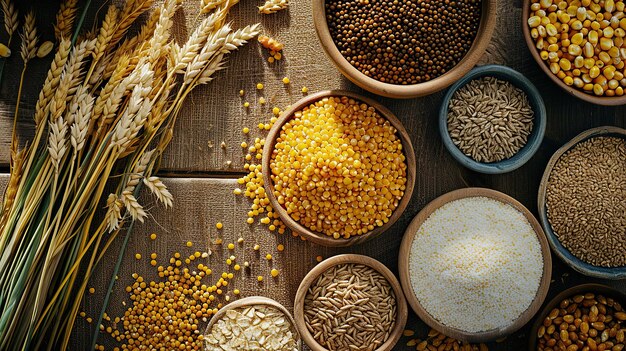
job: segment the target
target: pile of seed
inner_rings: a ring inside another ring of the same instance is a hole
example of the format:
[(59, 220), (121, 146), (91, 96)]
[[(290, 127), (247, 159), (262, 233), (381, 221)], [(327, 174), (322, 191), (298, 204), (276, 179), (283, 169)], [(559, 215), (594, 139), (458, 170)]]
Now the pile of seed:
[(366, 265), (358, 264), (341, 264), (328, 269), (315, 280), (307, 292), (304, 304), (304, 319), (308, 330), (319, 344), (330, 351), (337, 350), (375, 350), (387, 340), (395, 325), (396, 313), (396, 297), (388, 281), (379, 273)]
[(479, 25), (482, 5), (480, 0), (440, 0), (418, 1), (376, 0), (327, 0), (326, 5), (326, 18), (332, 38), (338, 49), (350, 64), (366, 75), (382, 82), (394, 84), (415, 84), (431, 80), (445, 73), (459, 63), (469, 50), (476, 36)]
[(407, 167), (401, 141), (396, 134), (397, 130), (371, 106), (347, 97), (331, 97), (322, 99), (294, 114), (293, 118), (283, 125), (274, 147), (270, 165), (276, 198), (292, 218), (310, 230), (340, 239), (363, 234), (387, 223), (403, 196), (407, 180)]
[[(486, 344), (482, 343), (478, 344), (470, 344), (447, 336), (434, 329), (430, 329), (430, 330), (425, 338), (413, 338), (406, 343), (407, 346), (414, 347), (418, 351), (428, 351), (441, 349), (445, 351), (457, 350), (460, 351), (488, 351), (489, 349)], [(412, 336), (416, 333), (411, 330), (405, 330), (403, 334), (405, 336)]]
[(412, 242), (409, 260), (409, 273), (412, 288), (421, 305), (435, 319), (447, 326), (470, 332), (480, 332), (508, 326), (530, 306), (537, 293), (543, 273), (543, 261), (540, 244), (536, 234), (525, 216), (511, 205), (487, 197), (471, 197), (452, 201), (435, 210), (421, 225)]
[(589, 292), (571, 297), (560, 302), (559, 306), (551, 311), (537, 331), (538, 344), (536, 350), (540, 351), (559, 350), (594, 350), (621, 351), (626, 348), (626, 315), (620, 303), (611, 298)]
[(280, 311), (273, 307), (264, 305), (256, 305), (228, 310), (223, 317), (213, 324), (204, 339), (204, 350), (209, 351), (224, 351), (255, 350), (278, 351), (298, 351), (295, 329), (286, 316)]
[(528, 137), (531, 133), (533, 128), (533, 111), (529, 103), (527, 95), (520, 89), (508, 82), (492, 77), (483, 77), (472, 81), (457, 90), (450, 100), (448, 108), (447, 125), (448, 131), (453, 142), (464, 154), (480, 162), (497, 162), (514, 156), (527, 142)]
[(624, 39), (626, 35), (625, 3), (621, 0), (531, 0), (530, 5), (530, 16), (527, 21), (531, 35), (541, 58), (549, 67), (550, 71), (567, 85), (572, 86), (586, 93), (601, 96), (623, 96), (626, 85), (625, 72), (626, 48)]
[(560, 241), (574, 256), (595, 266), (612, 267), (626, 266), (626, 139), (614, 137), (594, 137), (578, 144), (560, 157), (550, 174), (547, 186), (546, 203), (548, 219), (553, 231)]

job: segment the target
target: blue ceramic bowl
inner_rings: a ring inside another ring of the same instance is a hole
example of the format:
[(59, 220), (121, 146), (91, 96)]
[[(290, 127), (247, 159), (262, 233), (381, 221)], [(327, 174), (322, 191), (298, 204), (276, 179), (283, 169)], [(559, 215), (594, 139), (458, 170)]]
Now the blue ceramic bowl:
[(618, 267), (607, 267), (595, 266), (583, 261), (575, 256), (566, 248), (561, 243), (554, 232), (548, 219), (546, 201), (546, 195), (549, 178), (553, 168), (562, 155), (579, 143), (591, 138), (602, 136), (620, 137), (626, 139), (626, 130), (617, 127), (607, 126), (590, 129), (581, 133), (556, 151), (549, 161), (544, 172), (540, 185), (538, 193), (538, 211), (540, 221), (553, 252), (568, 265), (575, 270), (585, 275), (597, 278), (617, 280), (618, 279), (626, 279), (626, 266)]
[[(546, 125), (546, 112), (543, 100), (537, 88), (525, 77), (520, 73), (510, 68), (499, 65), (487, 65), (475, 68), (462, 78), (452, 85), (445, 95), (439, 113), (439, 130), (444, 144), (453, 157), (464, 166), (477, 172), (489, 174), (499, 174), (512, 171), (522, 166), (533, 156), (538, 149), (543, 139)], [(447, 125), (448, 106), (451, 98), (458, 89), (473, 80), (484, 76), (497, 78), (511, 83), (526, 93), (534, 113), (534, 125), (526, 144), (512, 157), (498, 162), (488, 163), (479, 162), (464, 154), (453, 142), (448, 132)]]

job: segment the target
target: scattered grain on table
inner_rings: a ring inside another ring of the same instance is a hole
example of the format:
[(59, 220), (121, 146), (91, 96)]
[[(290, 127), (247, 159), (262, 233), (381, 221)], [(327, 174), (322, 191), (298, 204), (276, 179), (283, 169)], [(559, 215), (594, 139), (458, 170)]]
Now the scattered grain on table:
[(527, 218), (512, 206), (491, 198), (481, 197), (469, 197), (447, 203), (433, 212), (419, 228), (411, 245), (409, 261), (409, 274), (412, 288), (417, 298), (426, 311), (435, 319), (447, 326), (469, 332), (480, 332), (510, 325), (530, 306), (537, 293), (543, 273), (543, 259), (538, 238)]
[(448, 132), (454, 144), (466, 155), (479, 162), (487, 163), (501, 161), (512, 157), (524, 147), (533, 129), (534, 113), (527, 96), (523, 91), (509, 82), (492, 77), (483, 77), (472, 81), (457, 90), (450, 100), (448, 108), (447, 123)]
[(612, 267), (626, 266), (626, 139), (616, 137), (595, 137), (579, 143), (560, 157), (554, 166), (549, 176), (546, 192), (546, 206), (548, 219), (553, 231), (561, 243), (576, 257), (595, 266)]
[[(440, 333), (434, 329), (430, 329), (426, 337), (412, 338), (406, 342), (406, 346), (413, 347), (418, 351), (431, 350), (448, 350), (471, 351), (489, 351), (487, 345), (483, 343), (479, 344), (472, 344), (465, 342), (463, 342)], [(412, 330), (405, 330), (402, 336), (409, 337), (414, 336), (416, 333)]]

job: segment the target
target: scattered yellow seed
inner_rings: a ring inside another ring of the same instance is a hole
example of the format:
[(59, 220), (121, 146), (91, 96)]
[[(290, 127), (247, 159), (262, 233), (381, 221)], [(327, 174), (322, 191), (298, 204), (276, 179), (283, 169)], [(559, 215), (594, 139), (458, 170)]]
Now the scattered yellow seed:
[(227, 247), (228, 247), (229, 250), (234, 250), (235, 246), (233, 243), (229, 243)]
[(323, 259), (323, 257), (321, 256), (317, 256), (316, 259), (317, 262), (321, 262)]
[(155, 240), (157, 237), (158, 236), (154, 233), (153, 232), (150, 236), (151, 241), (152, 240)]
[(241, 236), (240, 238), (238, 238), (237, 242), (241, 244), (242, 242), (243, 244), (244, 240)]
[(262, 90), (264, 87), (265, 86), (261, 83), (257, 83), (256, 87), (258, 90)]
[(240, 195), (242, 193), (241, 189), (237, 188), (233, 190), (233, 193), (236, 195)]
[(232, 260), (231, 259), (227, 259), (226, 262), (226, 264), (230, 266), (232, 264)]
[(244, 262), (244, 267), (249, 267), (249, 262), (247, 261)]
[(235, 271), (239, 271), (241, 267), (240, 266), (239, 264), (235, 264), (234, 269)]
[(282, 80), (282, 81), (284, 84), (288, 84), (290, 83), (290, 79), (288, 77), (284, 77)]
[(90, 294), (94, 294), (95, 292), (95, 288), (91, 287), (92, 288), (88, 288), (90, 289), (88, 290)]
[(216, 225), (217, 230), (218, 229), (222, 229), (223, 228), (223, 224), (220, 222), (219, 221)]
[(266, 257), (267, 260), (271, 260), (272, 259), (272, 255), (271, 254), (267, 254)]
[(263, 279), (263, 276), (258, 276), (257, 279), (260, 283)]
[(250, 107), (250, 103), (248, 102), (244, 102), (243, 106), (246, 108), (249, 108)]
[(86, 320), (88, 323), (92, 323), (92, 321), (93, 321), (91, 317), (87, 317)]
[(240, 97), (241, 96), (244, 96), (245, 94), (245, 92), (242, 88), (239, 92)]
[(233, 292), (234, 295), (239, 295), (240, 294), (240, 290), (238, 289), (234, 289)]
[(404, 330), (403, 333), (403, 335), (407, 337), (412, 336), (414, 335), (414, 331), (410, 330), (406, 329), (408, 330)]
[(284, 249), (284, 245), (280, 244), (279, 244), (277, 248), (279, 250), (277, 251), (281, 251), (281, 253)]
[(277, 60), (281, 60), (282, 56), (283, 55), (279, 52), (276, 53), (272, 56)]
[(279, 275), (279, 271), (276, 269), (272, 269), (271, 272), (272, 277), (277, 277)]
[(245, 142), (242, 142), (241, 145), (242, 148), (247, 148), (248, 146), (249, 145)]
[(256, 244), (256, 246), (255, 244), (253, 248), (256, 252), (257, 251), (260, 249), (260, 245)]
[(254, 219), (250, 217), (249, 218), (248, 217), (246, 221), (248, 224), (252, 224), (254, 223)]
[(215, 244), (220, 245), (223, 243), (223, 239), (219, 238), (217, 238), (215, 242)]
[(157, 261), (153, 259), (153, 260), (150, 261), (150, 263), (152, 266), (156, 266), (157, 265)]
[(258, 128), (262, 130), (263, 128), (264, 130), (264, 124), (263, 123), (259, 123), (258, 126)]
[(280, 108), (276, 107), (275, 106), (272, 110), (272, 113), (277, 116), (280, 114)]
[(136, 259), (138, 260), (142, 259), (140, 258), (142, 257), (140, 253), (136, 253), (135, 256)]
[(266, 101), (264, 97), (260, 97), (259, 99), (259, 103), (262, 105), (263, 105), (267, 102)]
[(151, 259), (156, 259), (157, 258), (157, 254), (155, 253), (153, 253), (150, 255)]
[(267, 59), (269, 63), (273, 63), (275, 62), (275, 58), (271, 56), (267, 58)]
[(84, 318), (86, 315), (87, 314), (83, 311), (81, 311), (80, 314), (80, 316)]
[(305, 85), (304, 88), (303, 86), (301, 90), (304, 94), (308, 93), (308, 89)]
[(193, 245), (194, 244), (190, 241), (189, 240), (186, 244), (187, 247), (192, 247)]
[(242, 131), (244, 134), (248, 134), (250, 131), (251, 130), (247, 127), (244, 127), (242, 130)]

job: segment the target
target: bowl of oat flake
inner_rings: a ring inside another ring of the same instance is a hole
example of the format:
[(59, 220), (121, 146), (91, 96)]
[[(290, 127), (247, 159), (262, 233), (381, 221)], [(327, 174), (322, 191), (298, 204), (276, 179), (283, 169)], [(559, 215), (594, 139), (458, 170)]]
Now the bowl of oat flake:
[(508, 67), (497, 65), (489, 65), (476, 68), (454, 84), (445, 95), (439, 113), (439, 128), (443, 143), (454, 158), (465, 167), (478, 172), (489, 174), (498, 174), (512, 171), (522, 166), (535, 154), (542, 142), (546, 126), (546, 111), (542, 97), (534, 85), (520, 73)]

